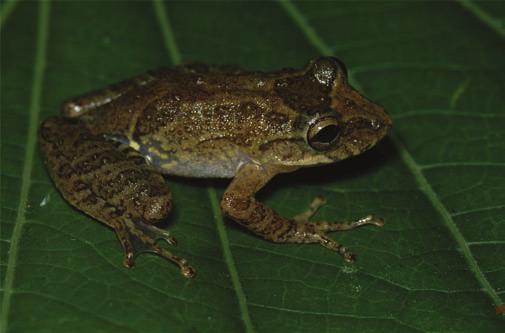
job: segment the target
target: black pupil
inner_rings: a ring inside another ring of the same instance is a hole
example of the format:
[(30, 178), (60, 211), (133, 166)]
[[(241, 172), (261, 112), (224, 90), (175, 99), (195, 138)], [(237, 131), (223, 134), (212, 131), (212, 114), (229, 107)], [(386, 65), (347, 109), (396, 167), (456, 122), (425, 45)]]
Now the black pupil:
[(323, 143), (330, 143), (337, 137), (338, 133), (339, 130), (337, 125), (328, 125), (323, 128), (313, 137), (313, 141)]

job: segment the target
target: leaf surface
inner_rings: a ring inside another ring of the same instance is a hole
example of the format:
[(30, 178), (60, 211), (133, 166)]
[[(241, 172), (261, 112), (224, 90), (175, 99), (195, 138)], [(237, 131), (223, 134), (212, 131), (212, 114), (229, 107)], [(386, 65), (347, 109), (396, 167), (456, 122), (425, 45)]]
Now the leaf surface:
[[(505, 55), (503, 19), (505, 6), (497, 2), (171, 2), (62, 1), (20, 2), (4, 1), (1, 5), (1, 237), (0, 241), (1, 297), (0, 331), (4, 332), (113, 332), (241, 332), (344, 332), (504, 332), (505, 319), (494, 310), (505, 302)], [(347, 265), (333, 253), (314, 245), (281, 245), (265, 242), (222, 218), (218, 202), (227, 182), (168, 178), (176, 208), (168, 227), (180, 242), (176, 253), (187, 258), (198, 270), (197, 279), (185, 280), (175, 267), (154, 256), (139, 256), (135, 269), (124, 269), (119, 245), (112, 231), (71, 208), (58, 194), (47, 175), (37, 148), (36, 133), (39, 122), (45, 117), (58, 114), (62, 100), (157, 67), (181, 62), (232, 63), (251, 69), (269, 70), (284, 67), (301, 67), (308, 59), (321, 54), (338, 56), (349, 66), (351, 83), (371, 99), (383, 104), (394, 119), (394, 133), (371, 151), (356, 158), (329, 166), (307, 169), (275, 178), (259, 197), (284, 215), (295, 215), (317, 195), (324, 195), (329, 202), (315, 218), (333, 220), (350, 219), (372, 213), (385, 217), (388, 224), (382, 229), (366, 228), (332, 235), (359, 255), (357, 264)]]

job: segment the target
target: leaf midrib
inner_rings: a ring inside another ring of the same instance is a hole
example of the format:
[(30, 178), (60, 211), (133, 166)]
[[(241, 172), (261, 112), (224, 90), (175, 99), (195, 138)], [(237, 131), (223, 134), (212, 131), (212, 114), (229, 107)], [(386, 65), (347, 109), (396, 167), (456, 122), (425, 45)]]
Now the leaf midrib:
[[(254, 327), (250, 316), (246, 298), (242, 286), (236, 265), (231, 252), (230, 243), (228, 238), (215, 188), (209, 184), (207, 190), (210, 202), (217, 228), (218, 234), (221, 244), (224, 260), (228, 269), (234, 290), (236, 295), (243, 324), (246, 333), (255, 333)], [(182, 58), (171, 27), (168, 15), (166, 13), (166, 9), (163, 3), (159, 0), (153, 0), (154, 9), (157, 17), (164, 40), (164, 42), (172, 62), (175, 64), (179, 64)]]
[[(399, 152), (402, 160), (418, 184), (418, 189), (427, 197), (431, 204), (440, 216), (458, 245), (470, 268), (475, 277), (484, 290), (492, 300), (496, 306), (501, 306), (503, 302), (489, 282), (478, 265), (469, 248), (466, 240), (452, 218), (449, 212), (440, 199), (422, 172), (422, 168), (415, 160), (397, 136), (393, 132), (390, 136), (395, 147)], [(290, 0), (277, 0), (281, 6), (292, 19), (311, 44), (324, 55), (329, 56), (333, 55), (331, 49), (308, 23), (302, 13), (292, 4)], [(349, 77), (349, 81), (358, 89), (360, 85), (359, 82), (355, 79), (350, 70)]]
[(20, 241), (22, 234), (22, 229), (26, 222), (26, 209), (30, 190), (34, 156), (37, 137), (37, 131), (40, 107), (40, 102), (46, 58), (46, 50), (48, 34), (50, 7), (50, 1), (39, 1), (39, 6), (37, 27), (36, 46), (30, 102), (26, 147), (22, 172), (20, 196), (14, 228), (12, 232), (6, 271), (3, 297), (2, 302), (2, 312), (0, 315), (0, 332), (6, 332), (8, 326), (11, 300)]
[(10, 0), (12, 1), (7, 1), (1, 6), (0, 11), (0, 32), (8, 18), (18, 3), (18, 0)]

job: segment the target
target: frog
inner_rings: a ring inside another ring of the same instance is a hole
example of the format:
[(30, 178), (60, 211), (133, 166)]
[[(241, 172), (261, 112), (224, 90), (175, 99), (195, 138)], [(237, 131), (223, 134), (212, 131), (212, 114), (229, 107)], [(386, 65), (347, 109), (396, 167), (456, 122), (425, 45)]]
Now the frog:
[(173, 253), (170, 246), (176, 246), (177, 240), (170, 232), (156, 225), (167, 220), (172, 209), (172, 195), (163, 175), (198, 178), (227, 178), (231, 180), (222, 197), (220, 207), (225, 216), (261, 238), (276, 243), (318, 244), (341, 255), (346, 262), (353, 262), (356, 256), (344, 246), (329, 236), (329, 232), (349, 230), (365, 225), (384, 226), (384, 219), (371, 215), (349, 221), (311, 221), (311, 217), (326, 201), (321, 195), (313, 199), (307, 210), (291, 218), (285, 217), (256, 199), (256, 195), (273, 177), (300, 169), (334, 163), (363, 153), (374, 146), (387, 135), (393, 123), (384, 108), (368, 99), (350, 85), (345, 64), (336, 57), (321, 56), (312, 59), (299, 69), (285, 68), (272, 71), (254, 71), (228, 65), (187, 64), (164, 67), (70, 99), (63, 103), (61, 115), (49, 117), (42, 122), (39, 129), (39, 143), (48, 173), (65, 200), (72, 206), (111, 228), (115, 233), (123, 249), (123, 265), (133, 268), (137, 256), (142, 253), (154, 253), (177, 265), (184, 277), (193, 277), (197, 271), (185, 259)]

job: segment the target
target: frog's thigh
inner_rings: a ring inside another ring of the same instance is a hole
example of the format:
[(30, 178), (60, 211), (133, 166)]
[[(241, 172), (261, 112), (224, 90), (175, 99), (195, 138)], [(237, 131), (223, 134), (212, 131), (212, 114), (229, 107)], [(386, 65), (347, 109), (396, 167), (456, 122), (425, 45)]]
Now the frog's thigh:
[(140, 86), (142, 86), (155, 79), (155, 76), (150, 73), (146, 73), (115, 84), (113, 84), (105, 88), (89, 92), (79, 96), (72, 98), (64, 103), (62, 109), (62, 115), (69, 117), (78, 117), (90, 110), (95, 109), (116, 99), (128, 91)]
[(105, 140), (102, 136), (91, 134), (80, 120), (55, 117), (46, 120), (41, 126), (39, 139), (49, 173), (57, 187), (68, 202), (89, 215), (114, 229), (124, 249), (124, 264), (129, 267), (133, 266), (135, 256), (142, 252), (153, 252), (177, 264), (185, 276), (192, 276), (194, 272), (184, 259), (178, 257), (156, 244), (157, 239), (162, 239), (173, 245), (176, 240), (165, 231), (151, 225), (167, 217), (171, 207), (171, 194), (162, 176), (150, 169), (143, 158), (130, 149), (120, 149), (117, 143)]

